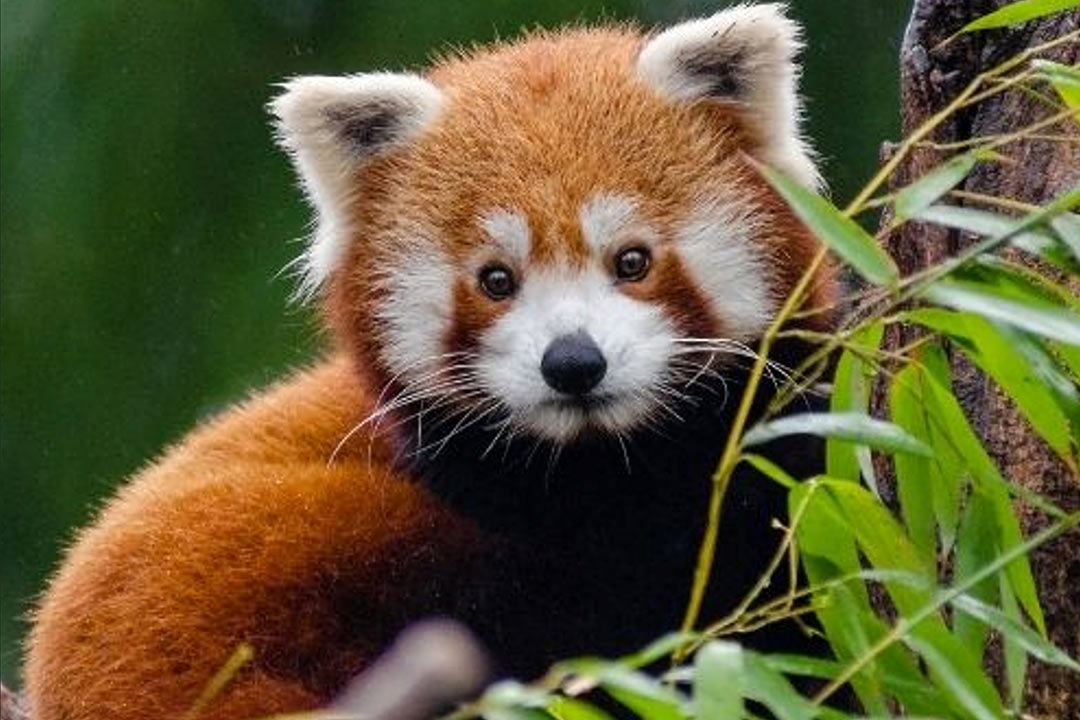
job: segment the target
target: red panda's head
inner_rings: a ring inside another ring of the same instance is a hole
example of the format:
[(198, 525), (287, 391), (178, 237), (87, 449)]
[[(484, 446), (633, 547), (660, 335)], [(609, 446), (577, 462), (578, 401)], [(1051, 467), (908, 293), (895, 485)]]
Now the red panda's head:
[[(697, 374), (719, 372), (761, 334), (815, 252), (815, 242), (753, 169), (750, 157), (773, 166), (811, 187), (819, 178), (799, 128), (800, 108), (796, 92), (798, 28), (777, 5), (740, 6), (648, 36), (624, 27), (533, 34), (518, 42), (445, 59), (424, 75), (383, 73), (293, 79), (273, 104), (282, 143), (292, 155), (318, 216), (316, 229), (302, 258), (302, 291), (322, 296), (330, 324), (371, 381), (395, 386), (405, 400), (451, 403), (538, 437), (564, 442), (590, 431), (624, 433), (670, 410)], [(830, 286), (824, 274), (814, 291), (819, 302)]]

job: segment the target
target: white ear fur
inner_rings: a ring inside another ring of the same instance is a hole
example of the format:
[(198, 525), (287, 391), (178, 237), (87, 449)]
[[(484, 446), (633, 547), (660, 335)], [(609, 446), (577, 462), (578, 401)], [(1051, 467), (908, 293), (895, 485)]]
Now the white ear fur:
[(298, 258), (300, 283), (298, 294), (306, 298), (315, 293), (341, 261), (348, 236), (346, 205), (349, 201), (354, 172), (373, 156), (417, 136), (434, 121), (442, 104), (442, 92), (427, 80), (412, 74), (372, 73), (339, 77), (317, 76), (298, 77), (283, 83), (284, 91), (270, 103), (269, 110), (276, 118), (277, 140), (293, 159), (309, 201), (317, 212), (316, 227), (302, 256)]
[(812, 159), (812, 152), (800, 134), (801, 104), (797, 92), (798, 69), (793, 60), (802, 47), (800, 26), (785, 15), (785, 6), (778, 3), (757, 5), (740, 4), (705, 18), (674, 25), (648, 41), (638, 56), (637, 69), (642, 78), (656, 90), (675, 101), (690, 102), (706, 99), (731, 104), (742, 112), (747, 127), (759, 144), (761, 160), (776, 167), (809, 187), (818, 188), (820, 177)]

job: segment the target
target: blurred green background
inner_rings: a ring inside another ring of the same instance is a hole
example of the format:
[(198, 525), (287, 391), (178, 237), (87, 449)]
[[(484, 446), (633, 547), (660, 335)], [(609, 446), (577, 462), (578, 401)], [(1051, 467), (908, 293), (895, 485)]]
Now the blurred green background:
[[(115, 485), (198, 421), (317, 353), (320, 333), (306, 311), (288, 308), (289, 281), (274, 276), (295, 254), (308, 217), (284, 157), (272, 147), (263, 106), (274, 82), (289, 75), (417, 66), (436, 48), (515, 35), (521, 27), (603, 17), (661, 23), (711, 12), (724, 2), (455, 0), (297, 0), (157, 2), (2, 0), (0, 10), (0, 470), (3, 482), (0, 509), (0, 672), (6, 683), (18, 682), (24, 616), (75, 528), (85, 523)], [(825, 173), (837, 198), (848, 198), (874, 169), (879, 141), (896, 138), (896, 54), (909, 3), (899, 0), (794, 0), (793, 11), (807, 26), (805, 81), (810, 130), (825, 158)]]

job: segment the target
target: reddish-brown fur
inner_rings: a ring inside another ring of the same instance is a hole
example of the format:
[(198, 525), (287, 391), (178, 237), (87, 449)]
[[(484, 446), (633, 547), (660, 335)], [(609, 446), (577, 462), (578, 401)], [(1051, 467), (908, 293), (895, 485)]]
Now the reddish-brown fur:
[[(411, 607), (426, 601), (410, 595), (410, 577), (387, 577), (406, 557), (416, 573), (453, 572), (485, 546), (471, 525), (439, 507), (421, 488), (385, 472), (386, 450), (376, 443), (370, 466), (365, 441), (344, 452), (328, 467), (327, 460), (340, 435), (371, 403), (349, 362), (339, 357), (284, 384), (199, 430), (123, 489), (71, 551), (38, 614), (26, 673), (31, 702), (37, 718), (172, 718), (184, 713), (241, 640), (253, 644), (257, 658), (254, 668), (241, 672), (224, 701), (213, 705), (206, 718), (239, 718), (288, 709), (310, 708), (327, 699), (399, 630)], [(336, 621), (338, 602), (350, 603), (372, 644), (357, 648)], [(333, 590), (336, 575), (356, 572), (370, 578), (368, 597), (337, 598)], [(361, 564), (342, 568), (342, 560)]]
[[(664, 235), (708, 185), (751, 185), (768, 205), (775, 224), (760, 240), (773, 260), (777, 295), (784, 295), (806, 266), (817, 245), (752, 170), (742, 153), (752, 150), (733, 110), (704, 103), (684, 107), (669, 103), (634, 78), (633, 61), (643, 39), (629, 29), (595, 29), (536, 35), (521, 43), (446, 61), (428, 75), (451, 99), (435, 130), (367, 167), (357, 179), (354, 236), (342, 271), (333, 276), (324, 307), (343, 352), (203, 426), (131, 480), (73, 545), (37, 611), (26, 671), (28, 693), (37, 720), (142, 720), (180, 717), (240, 642), (250, 642), (257, 655), (202, 717), (225, 720), (314, 707), (327, 700), (410, 619), (443, 607), (432, 600), (433, 587), (452, 592), (455, 581), (483, 563), (494, 541), (394, 468), (391, 444), (360, 434), (328, 462), (338, 442), (356, 422), (370, 413), (389, 373), (378, 358), (373, 309), (380, 233), (395, 216), (420, 215), (430, 218), (451, 257), (468, 258), (482, 243), (473, 221), (480, 212), (503, 206), (520, 210), (532, 225), (534, 262), (582, 263), (586, 250), (577, 225), (578, 207), (600, 189), (644, 198), (643, 210)], [(708, 336), (723, 332), (676, 256), (661, 248), (650, 279), (625, 291), (661, 303), (687, 333)], [(455, 290), (455, 323), (446, 348), (466, 347), (502, 310), (479, 294), (471, 277), (462, 277)], [(826, 302), (831, 284), (824, 273), (812, 302)], [(507, 106), (527, 109), (508, 116)]]

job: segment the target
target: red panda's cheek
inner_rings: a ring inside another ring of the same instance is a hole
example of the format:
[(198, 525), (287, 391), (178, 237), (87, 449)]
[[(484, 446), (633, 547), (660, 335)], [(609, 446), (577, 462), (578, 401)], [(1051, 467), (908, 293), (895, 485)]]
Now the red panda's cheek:
[(500, 301), (494, 301), (485, 297), (476, 290), (475, 283), (463, 278), (456, 278), (451, 296), (451, 304), (450, 323), (444, 338), (445, 352), (475, 352), (484, 331), (491, 327), (510, 307), (513, 297)]
[(623, 293), (635, 299), (654, 304), (660, 308), (680, 334), (687, 337), (716, 337), (722, 332), (722, 326), (706, 294), (687, 272), (681, 260), (674, 251), (666, 247), (660, 247), (653, 257), (653, 265), (648, 275), (642, 281), (621, 283), (619, 287)]

